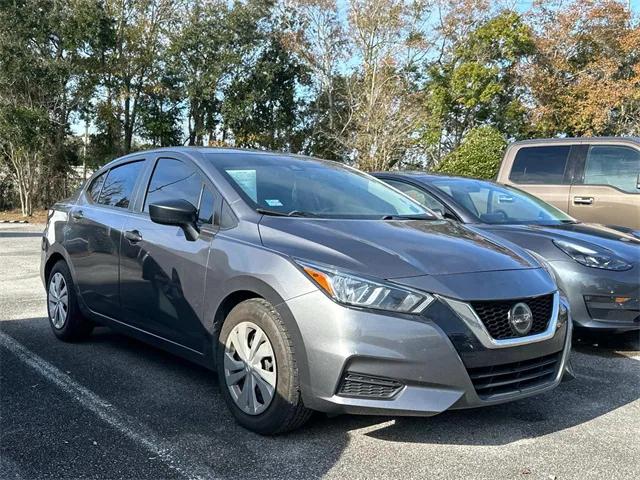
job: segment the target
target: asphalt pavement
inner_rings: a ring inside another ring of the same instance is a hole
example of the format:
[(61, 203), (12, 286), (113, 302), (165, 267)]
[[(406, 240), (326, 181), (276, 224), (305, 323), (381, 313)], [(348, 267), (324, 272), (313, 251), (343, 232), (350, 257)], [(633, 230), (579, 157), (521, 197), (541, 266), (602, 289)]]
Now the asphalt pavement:
[(505, 405), (480, 409), (445, 413), (433, 418), (328, 417), (318, 414), (303, 430), (275, 438), (260, 437), (237, 426), (225, 407), (212, 372), (104, 328), (98, 328), (88, 341), (69, 345), (55, 339), (46, 320), (45, 293), (38, 274), (41, 225), (0, 225), (0, 479), (94, 479), (299, 478), (326, 478), (625, 479), (640, 478), (640, 340), (637, 335), (576, 340), (572, 360), (578, 378), (546, 394)]

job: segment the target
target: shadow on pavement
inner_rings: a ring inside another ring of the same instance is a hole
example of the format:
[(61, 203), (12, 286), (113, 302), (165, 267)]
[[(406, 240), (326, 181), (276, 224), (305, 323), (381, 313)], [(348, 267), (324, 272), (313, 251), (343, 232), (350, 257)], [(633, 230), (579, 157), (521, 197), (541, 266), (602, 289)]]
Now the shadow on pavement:
[(284, 436), (269, 438), (250, 433), (236, 424), (223, 401), (213, 372), (127, 337), (100, 327), (88, 341), (77, 344), (65, 344), (55, 340), (44, 318), (0, 322), (1, 330), (61, 370), (66, 371), (77, 381), (165, 438), (183, 446), (195, 458), (208, 463), (224, 476), (250, 478), (258, 475), (280, 477), (317, 477), (327, 473), (339, 459), (349, 442), (349, 431), (364, 428), (363, 435), (386, 441), (454, 445), (502, 445), (543, 436), (590, 421), (640, 398), (640, 361), (615, 352), (620, 347), (629, 349), (629, 339), (616, 339), (611, 346), (578, 346), (571, 357), (578, 378), (562, 384), (555, 391), (508, 404), (480, 409), (448, 412), (429, 418), (390, 418), (349, 416), (329, 418), (319, 414), (303, 429)]

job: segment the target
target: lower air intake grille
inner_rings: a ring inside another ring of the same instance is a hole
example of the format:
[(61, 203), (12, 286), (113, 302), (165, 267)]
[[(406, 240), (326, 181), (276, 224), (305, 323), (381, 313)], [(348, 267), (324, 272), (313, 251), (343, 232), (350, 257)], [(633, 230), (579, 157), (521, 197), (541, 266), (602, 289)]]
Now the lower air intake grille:
[(509, 323), (508, 314), (510, 309), (517, 303), (521, 302), (528, 305), (533, 315), (533, 325), (528, 335), (533, 335), (545, 331), (552, 314), (553, 306), (553, 294), (533, 298), (498, 301), (475, 301), (471, 302), (472, 307), (492, 337), (497, 340), (504, 339), (515, 338), (519, 336), (513, 332)]
[(524, 361), (487, 367), (469, 368), (468, 372), (479, 397), (485, 399), (495, 395), (516, 393), (528, 388), (536, 387), (552, 382), (556, 374), (561, 352), (558, 353)]
[(359, 374), (355, 373), (347, 372), (343, 378), (337, 393), (342, 396), (351, 397), (381, 399), (388, 399), (393, 397), (401, 388), (402, 384), (394, 380), (390, 379)]

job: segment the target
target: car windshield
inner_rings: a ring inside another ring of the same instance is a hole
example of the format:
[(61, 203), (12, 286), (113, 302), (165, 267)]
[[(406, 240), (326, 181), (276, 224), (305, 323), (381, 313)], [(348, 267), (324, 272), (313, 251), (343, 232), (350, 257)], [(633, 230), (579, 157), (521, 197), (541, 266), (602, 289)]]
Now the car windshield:
[(479, 223), (496, 224), (547, 224), (574, 223), (575, 220), (560, 210), (531, 195), (513, 188), (473, 179), (437, 179), (431, 183), (465, 208), (476, 218)]
[(248, 204), (261, 213), (276, 215), (301, 216), (333, 218), (375, 219), (415, 218), (424, 219), (436, 219), (433, 213), (403, 194), (370, 176), (333, 162), (284, 156), (253, 154), (208, 154), (210, 159), (217, 170), (222, 173)]

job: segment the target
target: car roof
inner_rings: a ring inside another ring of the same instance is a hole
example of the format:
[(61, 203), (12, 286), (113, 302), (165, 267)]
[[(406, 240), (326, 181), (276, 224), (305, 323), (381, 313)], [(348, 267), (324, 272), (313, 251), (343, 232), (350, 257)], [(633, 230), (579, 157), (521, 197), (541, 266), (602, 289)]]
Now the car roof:
[(545, 138), (522, 140), (511, 143), (509, 146), (532, 145), (556, 143), (559, 144), (573, 144), (580, 143), (585, 144), (601, 142), (611, 143), (620, 142), (632, 142), (640, 145), (640, 137), (632, 136), (595, 136), (593, 137), (567, 137)]
[(101, 170), (110, 167), (114, 164), (123, 162), (129, 159), (137, 158), (143, 155), (150, 155), (162, 153), (184, 154), (188, 156), (199, 155), (211, 153), (230, 155), (241, 155), (254, 154), (258, 156), (267, 156), (271, 157), (275, 156), (295, 158), (302, 160), (310, 160), (326, 162), (332, 162), (330, 161), (292, 153), (244, 148), (214, 147), (190, 146), (173, 146), (171, 147), (166, 147), (135, 151), (125, 155), (116, 158), (110, 161), (100, 168)]
[(459, 176), (420, 171), (387, 171), (385, 172), (374, 172), (373, 176), (382, 176), (403, 178), (411, 178), (428, 182), (434, 180), (442, 179), (447, 180), (470, 180), (490, 183), (502, 185), (492, 180), (472, 177)]

